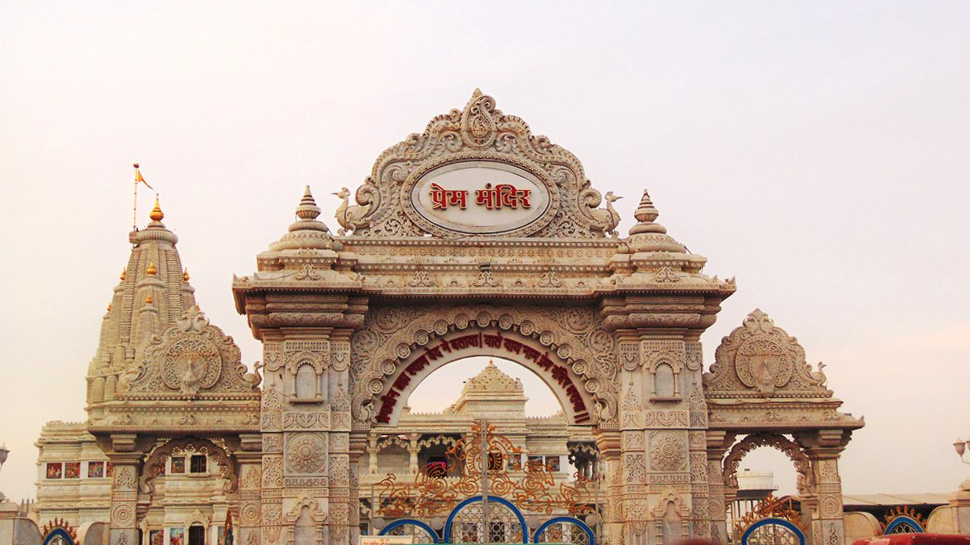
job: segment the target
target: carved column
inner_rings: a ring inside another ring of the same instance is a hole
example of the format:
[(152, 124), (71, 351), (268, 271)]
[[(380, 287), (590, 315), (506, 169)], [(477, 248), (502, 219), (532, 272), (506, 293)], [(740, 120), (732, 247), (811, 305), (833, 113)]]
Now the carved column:
[(261, 545), (279, 545), (281, 541), (282, 525), (283, 461), (282, 411), (284, 400), (284, 384), (281, 375), (284, 364), (282, 335), (277, 331), (266, 331), (263, 336), (265, 371), (261, 407), (260, 428), (262, 435), (261, 486)]
[(726, 543), (729, 537), (726, 521), (726, 513), (727, 509), (725, 485), (723, 475), (723, 458), (727, 450), (733, 441), (734, 436), (723, 431), (710, 430), (706, 431), (707, 448), (708, 478), (709, 497), (708, 512), (710, 523), (710, 538), (716, 544)]
[(419, 451), (418, 446), (419, 434), (413, 433), (409, 435), (409, 446), (408, 450), (409, 454), (409, 473), (413, 475), (418, 472), (418, 457)]
[(369, 456), (369, 462), (368, 469), (370, 474), (378, 474), (378, 454), (377, 443), (378, 439), (377, 435), (372, 435), (368, 438), (367, 449)]
[(346, 328), (340, 328), (331, 332), (329, 339), (331, 365), (327, 377), (331, 402), (330, 406), (331, 416), (329, 439), (329, 466), (330, 486), (329, 515), (328, 519), (330, 543), (337, 545), (356, 543), (359, 534), (358, 457), (352, 454), (351, 445), (352, 424), (349, 368), (350, 358), (350, 338), (353, 330)]
[(596, 444), (601, 454), (601, 458), (604, 468), (602, 484), (604, 491), (604, 498), (602, 526), (602, 539), (608, 545), (620, 545), (624, 543), (623, 536), (624, 527), (622, 507), (623, 499), (622, 470), (620, 457), (622, 452), (619, 430), (607, 430), (603, 425), (596, 432)]
[(239, 484), (238, 539), (239, 545), (256, 545), (260, 543), (262, 471), (262, 440), (259, 434), (246, 434), (241, 436), (241, 449), (236, 453), (240, 474)]
[(838, 469), (838, 462), (841, 453), (850, 438), (851, 432), (840, 430), (818, 430), (807, 434), (796, 434), (795, 438), (805, 451), (811, 463), (811, 473), (814, 483), (805, 483), (813, 489), (813, 500), (809, 506), (811, 510), (811, 544), (816, 545), (844, 545), (845, 535), (842, 502), (841, 480)]
[(112, 452), (108, 453), (109, 459), (113, 466), (113, 484), (111, 490), (110, 529), (110, 545), (137, 545), (137, 491), (141, 453), (135, 450), (135, 442), (136, 436), (132, 434), (116, 434), (111, 436), (111, 446)]

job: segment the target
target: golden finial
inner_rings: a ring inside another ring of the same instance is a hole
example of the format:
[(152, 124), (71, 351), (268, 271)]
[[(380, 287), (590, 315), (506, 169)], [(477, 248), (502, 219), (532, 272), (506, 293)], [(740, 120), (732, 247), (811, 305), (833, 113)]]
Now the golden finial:
[(151, 303), (152, 305), (153, 301), (151, 294), (150, 293), (146, 296), (145, 303), (150, 305)]
[(162, 220), (164, 218), (164, 214), (160, 208), (159, 203), (158, 197), (156, 196), (155, 204), (152, 210), (149, 215), (152, 220), (157, 222)]
[(150, 263), (146, 271), (147, 274), (151, 276), (155, 276), (157, 272), (156, 266), (155, 266), (154, 262), (150, 262)]
[(120, 275), (120, 280), (123, 281), (125, 280), (126, 276), (126, 269), (123, 269)]
[(183, 280), (187, 282), (190, 280), (190, 277), (186, 267), (183, 273)]

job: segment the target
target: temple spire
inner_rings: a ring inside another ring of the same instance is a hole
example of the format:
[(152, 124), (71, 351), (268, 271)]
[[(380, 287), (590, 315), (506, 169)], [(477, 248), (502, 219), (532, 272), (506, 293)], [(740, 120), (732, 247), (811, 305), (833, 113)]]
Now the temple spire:
[(317, 219), (322, 210), (316, 205), (309, 186), (307, 185), (295, 213), (298, 219), (289, 226), (288, 231), (280, 240), (270, 246), (270, 250), (295, 249), (330, 249), (333, 245), (333, 239), (327, 226)]
[(630, 230), (630, 235), (634, 235), (644, 233), (666, 233), (666, 228), (662, 225), (655, 222), (659, 215), (659, 211), (656, 208), (647, 190), (645, 189), (634, 215), (638, 222)]

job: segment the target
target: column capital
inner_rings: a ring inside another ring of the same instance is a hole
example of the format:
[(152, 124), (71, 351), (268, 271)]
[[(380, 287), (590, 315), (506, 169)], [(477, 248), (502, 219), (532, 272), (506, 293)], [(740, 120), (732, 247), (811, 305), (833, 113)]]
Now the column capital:
[(710, 430), (705, 430), (706, 446), (709, 460), (713, 458), (718, 459), (722, 458), (726, 452), (735, 442), (736, 434), (721, 430)]
[(804, 432), (799, 432), (794, 434), (794, 439), (810, 458), (818, 459), (837, 458), (844, 449), (851, 438), (851, 430), (831, 429), (821, 429)]

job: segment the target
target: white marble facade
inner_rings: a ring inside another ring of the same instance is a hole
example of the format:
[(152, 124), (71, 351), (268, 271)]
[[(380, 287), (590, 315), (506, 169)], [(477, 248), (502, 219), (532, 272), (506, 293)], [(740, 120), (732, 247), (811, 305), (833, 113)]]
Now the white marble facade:
[[(381, 472), (418, 473), (432, 454), (412, 447), (436, 435), (458, 434), (483, 411), (532, 456), (560, 457), (560, 469), (572, 442), (596, 454), (596, 475), (599, 541), (609, 545), (647, 545), (687, 537), (726, 538), (725, 507), (734, 498), (738, 462), (751, 449), (766, 445), (785, 451), (797, 468), (811, 543), (832, 545), (844, 542), (838, 460), (852, 433), (865, 423), (841, 412), (821, 370), (808, 366), (802, 346), (757, 309), (718, 347), (715, 361), (705, 367), (700, 340), (737, 284), (703, 273), (706, 261), (669, 235), (650, 196), (644, 191), (627, 236), (620, 236), (614, 195), (593, 189), (577, 157), (535, 133), (521, 118), (501, 113), (492, 98), (476, 91), (466, 106), (435, 117), (424, 130), (385, 150), (357, 191), (340, 190), (336, 234), (319, 217), (321, 212), (308, 187), (285, 234), (257, 257), (256, 272), (231, 280), (236, 306), (264, 347), (260, 363), (247, 368), (235, 343), (202, 314), (161, 209), (156, 204), (147, 227), (130, 233), (133, 250), (104, 316), (100, 344), (88, 372), (87, 421), (77, 424), (49, 423), (40, 439), (38, 510), (42, 519), (65, 516), (73, 525), (97, 520), (110, 524), (110, 545), (145, 543), (161, 529), (161, 545), (189, 544), (190, 532), (212, 545), (231, 511), (237, 542), (245, 544), (355, 543), (362, 524), (360, 502)], [(438, 415), (412, 415), (405, 407), (408, 396), (428, 373), (470, 355), (514, 360), (540, 376), (562, 403), (563, 413), (550, 419), (526, 419), (512, 390), (501, 403), (466, 390), (451, 411)], [(47, 478), (48, 464), (78, 464), (79, 477)], [(104, 476), (89, 477), (88, 467), (104, 462)], [(205, 471), (192, 472), (192, 457), (204, 457)], [(391, 436), (403, 444), (380, 447)]]

